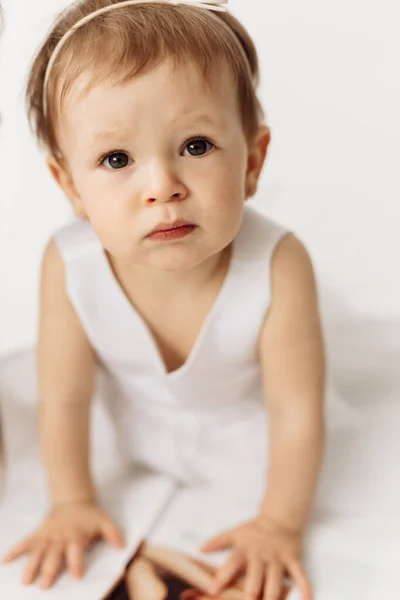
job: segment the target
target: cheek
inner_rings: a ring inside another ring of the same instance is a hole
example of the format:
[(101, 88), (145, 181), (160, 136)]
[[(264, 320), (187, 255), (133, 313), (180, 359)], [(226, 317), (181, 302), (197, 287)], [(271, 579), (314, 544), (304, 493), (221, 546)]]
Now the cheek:
[(114, 256), (121, 256), (125, 254), (129, 245), (130, 241), (125, 234), (127, 232), (126, 221), (121, 220), (121, 215), (116, 209), (116, 204), (111, 202), (108, 196), (104, 198), (99, 195), (95, 195), (91, 194), (87, 201), (83, 197), (83, 202), (89, 219), (97, 236), (100, 240), (103, 246)]
[(238, 168), (235, 170), (230, 170), (228, 175), (223, 180), (215, 197), (215, 205), (222, 216), (229, 214), (234, 218), (235, 213), (240, 210), (245, 200), (245, 178), (243, 173)]
[(84, 209), (90, 221), (97, 236), (106, 250), (116, 257), (121, 257), (130, 253), (132, 242), (135, 232), (130, 230), (128, 225), (129, 221), (128, 215), (124, 214), (124, 204), (116, 188), (111, 179), (96, 176), (88, 177), (87, 173), (81, 173), (77, 170), (75, 177), (75, 183), (83, 204)]
[(245, 177), (246, 171), (244, 161), (241, 155), (227, 158), (216, 163), (203, 179), (203, 187), (211, 194), (213, 199), (225, 205), (234, 203), (245, 199)]
[(116, 195), (112, 193), (108, 185), (100, 184), (94, 179), (85, 181), (83, 185), (79, 188), (80, 195), (86, 212), (94, 227), (98, 230), (113, 231), (118, 221), (118, 207)]
[(227, 163), (225, 169), (225, 188), (235, 197), (241, 194), (244, 198), (245, 192), (246, 168), (246, 158), (243, 152), (240, 152)]

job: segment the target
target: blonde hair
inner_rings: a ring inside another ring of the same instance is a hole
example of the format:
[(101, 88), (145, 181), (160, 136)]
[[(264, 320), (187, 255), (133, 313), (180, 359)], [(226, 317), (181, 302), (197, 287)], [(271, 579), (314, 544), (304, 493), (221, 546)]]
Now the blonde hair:
[(43, 92), (46, 69), (55, 47), (64, 34), (80, 20), (89, 14), (106, 6), (118, 4), (119, 0), (84, 0), (62, 11), (33, 60), (26, 87), (26, 107), (30, 126), (40, 145), (55, 156), (60, 154), (57, 138), (57, 121), (74, 83), (81, 74), (89, 73), (89, 83), (81, 93), (85, 93), (100, 83), (121, 84), (151, 70), (168, 58), (178, 65), (192, 60), (200, 68), (206, 83), (210, 83), (221, 63), (227, 66), (237, 88), (239, 109), (246, 138), (249, 142), (253, 139), (264, 117), (263, 109), (257, 97), (257, 90), (259, 83), (259, 68), (256, 48), (250, 36), (241, 23), (229, 12), (217, 13), (187, 5), (158, 4), (144, 3), (111, 11), (95, 18), (73, 34), (62, 49), (51, 71), (47, 89), (47, 111), (44, 113)]

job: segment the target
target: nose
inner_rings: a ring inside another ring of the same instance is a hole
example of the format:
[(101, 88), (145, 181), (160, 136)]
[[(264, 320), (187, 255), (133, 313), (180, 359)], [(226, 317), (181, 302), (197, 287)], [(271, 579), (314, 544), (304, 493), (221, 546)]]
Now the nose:
[(149, 166), (144, 175), (144, 186), (143, 203), (147, 205), (153, 204), (157, 202), (162, 203), (168, 202), (172, 200), (183, 200), (187, 195), (187, 188), (178, 177), (175, 169), (173, 169), (169, 163), (165, 161), (153, 161)]

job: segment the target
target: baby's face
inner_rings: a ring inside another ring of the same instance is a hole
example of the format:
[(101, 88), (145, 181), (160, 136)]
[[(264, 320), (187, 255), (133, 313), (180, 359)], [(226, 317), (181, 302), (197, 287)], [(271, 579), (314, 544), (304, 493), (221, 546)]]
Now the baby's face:
[[(113, 86), (101, 84), (82, 97), (72, 95), (60, 125), (61, 147), (67, 159), (79, 200), (79, 208), (85, 211), (103, 245), (114, 258), (127, 265), (144, 265), (166, 270), (191, 268), (225, 248), (235, 237), (242, 219), (245, 197), (245, 185), (248, 157), (248, 147), (240, 118), (236, 88), (223, 69), (210, 90), (195, 67), (189, 64), (174, 71), (168, 61), (156, 69), (123, 85)], [(194, 231), (185, 237), (168, 242), (148, 238), (149, 233), (161, 223), (171, 223), (181, 218), (195, 226)]]

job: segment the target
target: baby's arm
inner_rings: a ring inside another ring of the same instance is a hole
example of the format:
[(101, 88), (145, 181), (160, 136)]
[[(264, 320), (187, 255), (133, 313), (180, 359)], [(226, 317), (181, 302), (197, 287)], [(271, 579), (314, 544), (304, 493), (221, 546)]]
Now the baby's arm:
[(324, 419), (325, 356), (314, 272), (310, 258), (305, 248), (295, 236), (290, 235), (285, 237), (279, 245), (273, 258), (271, 271), (272, 301), (265, 323), (260, 342), (260, 349), (266, 402), (270, 427), (270, 452), (268, 486), (261, 511), (262, 515), (275, 521), (292, 530), (301, 532), (306, 526), (312, 506), (322, 460), (325, 434)]
[(91, 400), (94, 389), (94, 358), (92, 349), (66, 293), (64, 265), (55, 242), (51, 241), (45, 251), (42, 269), (40, 319), (37, 354), (38, 366), (40, 406), (40, 438), (42, 454), (49, 483), (52, 500), (54, 504), (95, 499), (95, 492), (89, 468), (89, 420)]
[(302, 565), (302, 544), (304, 531), (310, 514), (322, 459), (325, 433), (323, 404), (325, 380), (325, 360), (315, 281), (312, 265), (305, 248), (293, 235), (288, 235), (280, 242), (273, 257), (271, 269), (272, 300), (260, 337), (260, 354), (269, 426), (269, 468), (267, 488), (259, 512), (254, 520), (219, 535), (207, 543), (203, 549), (207, 552), (229, 548), (234, 549), (225, 564), (220, 568), (210, 591), (217, 594), (244, 570), (246, 571), (244, 600), (280, 598), (283, 591), (284, 574), (288, 573), (301, 591), (303, 600), (310, 600), (312, 596), (310, 583)]
[(6, 560), (11, 560), (27, 552), (30, 556), (24, 576), (24, 583), (31, 583), (41, 572), (41, 587), (49, 587), (54, 582), (65, 560), (72, 574), (79, 577), (82, 571), (84, 550), (98, 537), (104, 537), (117, 546), (121, 546), (122, 538), (117, 528), (96, 503), (96, 495), (90, 471), (89, 458), (89, 422), (91, 401), (94, 389), (95, 366), (93, 351), (66, 293), (64, 265), (55, 242), (51, 241), (45, 250), (42, 267), (39, 335), (37, 352), (38, 364), (40, 407), (39, 425), (41, 450), (50, 489), (52, 508), (42, 527), (34, 534), (19, 544), (7, 555)]

